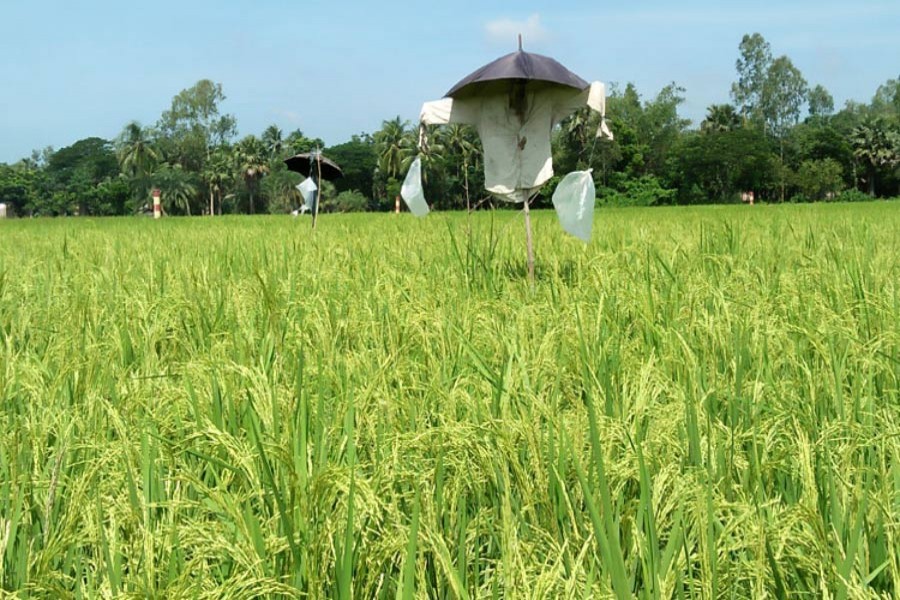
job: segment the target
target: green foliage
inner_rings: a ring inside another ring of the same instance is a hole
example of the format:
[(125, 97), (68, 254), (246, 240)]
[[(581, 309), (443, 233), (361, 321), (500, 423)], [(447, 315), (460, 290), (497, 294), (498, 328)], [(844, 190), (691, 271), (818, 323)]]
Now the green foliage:
[(0, 164), (0, 203), (8, 204), (8, 214), (13, 214), (24, 211), (29, 207), (33, 193), (34, 181), (34, 171), (23, 168), (15, 168), (4, 164)]
[(392, 177), (387, 180), (385, 184), (385, 194), (389, 202), (388, 210), (394, 210), (394, 204), (393, 199), (399, 197), (402, 184), (402, 181)]
[(320, 138), (309, 138), (299, 129), (290, 133), (284, 140), (282, 144), (284, 157), (288, 157), (301, 153), (307, 153), (316, 149), (321, 149), (325, 147), (325, 143)]
[[(833, 98), (821, 84), (809, 89), (801, 73), (785, 55), (773, 60), (770, 44), (756, 32), (741, 39), (732, 94), (734, 104), (709, 105), (705, 118), (693, 129), (677, 114), (684, 101), (684, 89), (673, 82), (646, 99), (632, 82), (620, 90), (613, 84), (608, 95), (607, 119), (616, 139), (596, 138), (601, 117), (586, 107), (573, 113), (551, 132), (554, 169), (558, 175), (591, 168), (601, 193), (624, 205), (736, 202), (742, 192), (753, 191), (758, 199), (768, 201), (790, 197), (814, 199), (841, 187), (867, 189), (872, 196), (887, 197), (900, 193), (900, 79), (890, 79), (878, 88), (870, 103), (849, 102), (835, 114)], [(99, 138), (88, 138), (58, 151), (48, 148), (0, 172), (0, 195), (21, 215), (87, 215), (130, 214), (148, 205), (153, 179), (170, 178), (176, 165), (193, 196), (179, 199), (175, 212), (198, 214), (288, 212), (299, 203), (295, 176), (285, 171), (284, 158), (319, 148), (341, 165), (345, 176), (335, 182), (335, 194), (352, 191), (366, 196), (366, 210), (392, 211), (407, 169), (417, 155), (422, 161), (424, 191), (430, 205), (438, 211), (489, 206), (490, 195), (484, 189), (484, 155), (476, 130), (470, 126), (427, 127), (427, 143), (419, 148), (419, 130), (399, 117), (384, 121), (378, 132), (357, 134), (344, 143), (329, 146), (297, 129), (285, 135), (277, 123), (232, 145), (237, 121), (219, 109), (226, 98), (221, 85), (207, 79), (179, 92), (152, 128), (129, 122), (113, 144)], [(814, 173), (827, 159), (839, 164), (843, 182), (813, 182)], [(558, 177), (544, 183), (536, 208), (547, 207)], [(347, 210), (359, 208), (358, 196), (348, 195)], [(809, 104), (809, 117), (799, 123), (803, 102)], [(123, 198), (122, 177), (131, 194)], [(636, 198), (624, 198), (633, 189)]]
[(813, 120), (796, 126), (792, 132), (790, 144), (796, 145), (796, 153), (804, 159), (817, 160), (832, 159), (840, 164), (848, 172), (852, 171), (853, 159), (853, 152), (847, 135), (836, 127), (831, 121)]
[(834, 199), (835, 202), (868, 202), (872, 200), (871, 196), (859, 190), (853, 189), (845, 190), (838, 194)]
[(731, 94), (742, 115), (749, 118), (757, 120), (761, 119), (765, 83), (772, 60), (770, 44), (758, 33), (744, 35), (739, 46), (740, 55), (735, 64), (738, 77), (738, 81), (732, 84)]
[[(153, 173), (151, 180), (153, 186), (161, 191), (161, 201), (164, 211), (171, 214), (181, 214), (192, 215), (192, 204), (197, 199), (197, 179), (195, 174), (182, 168), (179, 164), (172, 165), (164, 164)], [(194, 205), (193, 212), (196, 213), (198, 209)]]
[(264, 196), (258, 195), (261, 180), (269, 173), (270, 169), (265, 146), (261, 140), (255, 136), (249, 135), (244, 138), (235, 146), (233, 156), (240, 180), (244, 184), (248, 200), (248, 209), (250, 214), (254, 214), (256, 210), (256, 199), (265, 200)]
[(665, 189), (657, 178), (651, 175), (646, 175), (636, 179), (626, 179), (621, 182), (621, 189), (601, 188), (600, 193), (601, 203), (613, 206), (648, 206), (670, 204), (674, 201), (678, 190)]
[(806, 100), (808, 91), (807, 83), (800, 72), (788, 57), (782, 56), (773, 61), (768, 70), (764, 86), (761, 108), (769, 131), (782, 140), (789, 132), (791, 127), (798, 123), (801, 113), (801, 108)]
[(829, 158), (818, 160), (807, 160), (802, 162), (795, 175), (794, 183), (804, 197), (811, 200), (821, 200), (834, 198), (843, 188), (843, 169), (838, 162)]
[(119, 172), (118, 162), (111, 143), (102, 139), (93, 137), (80, 140), (72, 145), (55, 152), (48, 150), (43, 161), (24, 161), (8, 172), (6, 178), (9, 194), (15, 192), (16, 209), (21, 213), (51, 215), (93, 215), (110, 214), (109, 210), (122, 210), (128, 195), (122, 196), (122, 189), (111, 182), (118, 178)]
[(271, 162), (276, 162), (281, 158), (284, 153), (284, 145), (283, 132), (274, 124), (267, 127), (263, 132), (260, 138), (261, 143)]
[(76, 142), (71, 146), (58, 150), (52, 154), (46, 168), (47, 173), (61, 186), (67, 186), (73, 179), (82, 178), (94, 182), (99, 182), (106, 178), (117, 176), (119, 172), (118, 163), (111, 142), (100, 138), (90, 137)]
[(740, 192), (753, 190), (757, 192), (771, 188), (777, 178), (776, 165), (770, 144), (758, 129), (751, 127), (742, 127), (728, 131), (710, 131), (704, 134), (688, 136), (679, 148), (672, 164), (673, 178), (680, 191), (680, 201), (686, 202), (697, 198), (696, 190), (702, 191), (703, 202), (725, 202), (734, 201)]
[(369, 199), (363, 194), (356, 190), (345, 190), (337, 194), (333, 199), (329, 199), (327, 202), (323, 202), (322, 209), (328, 212), (361, 212), (366, 210), (369, 204)]
[[(783, 140), (792, 126), (798, 122), (801, 108), (808, 98), (808, 86), (806, 80), (786, 55), (773, 60), (770, 45), (759, 33), (743, 36), (739, 48), (740, 56), (736, 63), (738, 79), (732, 86), (732, 96), (741, 114), (751, 122), (765, 126), (766, 131)], [(824, 88), (817, 86), (810, 108), (813, 115), (826, 115), (833, 109), (833, 101)]]
[(417, 151), (416, 144), (412, 131), (408, 122), (402, 121), (399, 116), (394, 119), (384, 122), (381, 130), (375, 133), (374, 140), (379, 169), (389, 177), (400, 178), (403, 172), (403, 168)]
[(181, 91), (173, 98), (170, 109), (163, 113), (157, 125), (160, 133), (159, 143), (164, 149), (164, 154), (169, 161), (176, 162), (189, 169), (200, 170), (211, 148), (228, 143), (235, 135), (236, 121), (233, 116), (220, 114), (219, 105), (226, 99), (221, 85), (204, 78), (191, 87)]
[(865, 121), (853, 130), (850, 141), (853, 149), (854, 156), (863, 164), (867, 171), (867, 182), (870, 196), (875, 196), (876, 190), (876, 181), (883, 170), (893, 171), (900, 163), (900, 121), (893, 121), (882, 118), (873, 118)]
[(900, 76), (895, 79), (889, 79), (877, 89), (871, 103), (871, 112), (875, 116), (900, 119)]
[(117, 153), (121, 172), (139, 182), (151, 173), (160, 159), (160, 154), (153, 146), (151, 138), (151, 132), (136, 122), (131, 122), (125, 128), (117, 141)]
[(334, 182), (336, 189), (340, 192), (355, 190), (371, 198), (373, 186), (373, 175), (378, 162), (375, 143), (371, 136), (366, 135), (362, 136), (354, 135), (350, 141), (326, 148), (323, 152), (343, 168), (343, 176)]
[(735, 111), (734, 107), (728, 104), (712, 105), (707, 109), (707, 115), (700, 126), (700, 130), (706, 133), (731, 131), (741, 126), (741, 119), (739, 114)]
[(272, 162), (271, 171), (261, 181), (260, 189), (261, 195), (266, 198), (268, 211), (273, 214), (287, 214), (303, 203), (303, 199), (296, 187), (304, 178), (298, 173), (288, 170), (282, 161)]
[(673, 83), (663, 88), (653, 100), (641, 103), (639, 94), (632, 84), (627, 85), (621, 97), (613, 93), (608, 103), (608, 114), (618, 142), (621, 147), (621, 157), (620, 168), (630, 177), (638, 177), (649, 174), (659, 174), (663, 168), (667, 154), (689, 122), (680, 118), (677, 113), (677, 107), (684, 101), (680, 94), (685, 91)]
[[(634, 84), (628, 84), (622, 93), (612, 88), (607, 104), (608, 122), (615, 135), (615, 140), (597, 139), (599, 116), (588, 109), (578, 110), (562, 122), (553, 139), (554, 171), (564, 174), (571, 171), (592, 168), (599, 188), (611, 188), (623, 192), (632, 186), (641, 197), (629, 200), (617, 195), (614, 202), (626, 204), (646, 204), (656, 202), (669, 202), (670, 196), (657, 192), (669, 187), (669, 158), (679, 143), (689, 122), (679, 117), (678, 108), (683, 101), (681, 94), (685, 91), (674, 83), (664, 87), (652, 100), (642, 101)], [(543, 198), (549, 198), (555, 186), (552, 179), (542, 189)], [(634, 180), (626, 187), (625, 180)]]
[(94, 214), (101, 216), (112, 216), (126, 214), (129, 210), (129, 202), (131, 198), (131, 190), (126, 179), (122, 177), (118, 177), (113, 179), (107, 179), (96, 186), (93, 191), (93, 200)]
[(812, 118), (819, 118), (829, 116), (834, 112), (834, 100), (830, 93), (821, 85), (817, 85), (809, 90), (808, 97), (809, 113)]
[(200, 174), (209, 198), (209, 207), (206, 212), (211, 215), (215, 214), (217, 209), (221, 215), (224, 200), (231, 192), (233, 196), (234, 185), (239, 178), (235, 164), (235, 158), (232, 147), (222, 146), (213, 151), (203, 170)]

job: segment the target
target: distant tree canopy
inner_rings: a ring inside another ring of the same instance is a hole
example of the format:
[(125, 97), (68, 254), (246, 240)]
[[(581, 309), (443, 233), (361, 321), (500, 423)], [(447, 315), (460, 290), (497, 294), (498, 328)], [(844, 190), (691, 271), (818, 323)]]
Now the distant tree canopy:
[[(712, 104), (696, 128), (678, 115), (687, 91), (673, 82), (652, 95), (642, 96), (634, 84), (610, 88), (606, 115), (616, 139), (597, 139), (599, 116), (585, 108), (575, 112), (552, 132), (554, 167), (559, 175), (578, 169), (593, 168), (599, 203), (640, 205), (735, 202), (751, 190), (757, 199), (810, 201), (840, 199), (844, 191), (863, 191), (873, 197), (900, 196), (900, 75), (879, 86), (868, 104), (851, 102), (836, 111), (832, 95), (820, 84), (810, 86), (788, 56), (774, 57), (769, 43), (759, 33), (744, 35), (737, 48), (736, 80), (730, 88), (733, 104)], [(385, 120), (380, 129), (331, 146), (298, 130), (285, 134), (276, 124), (237, 140), (237, 120), (220, 109), (226, 98), (222, 85), (205, 79), (177, 93), (155, 124), (127, 123), (115, 141), (91, 136), (59, 150), (47, 148), (11, 165), (0, 164), (0, 199), (17, 215), (124, 215), (147, 210), (152, 188), (159, 188), (168, 214), (285, 213), (297, 208), (303, 200), (295, 187), (303, 177), (286, 169), (284, 158), (318, 148), (343, 168), (344, 177), (322, 187), (322, 211), (392, 210), (404, 175), (415, 156), (422, 158), (425, 195), (436, 210), (476, 207), (485, 199), (482, 148), (476, 132), (469, 126), (428, 127), (428, 146), (419, 149), (417, 127), (399, 117)], [(546, 183), (537, 204), (546, 206), (558, 179), (558, 175)]]
[(324, 151), (327, 156), (338, 164), (342, 166), (343, 176), (333, 182), (338, 193), (354, 191), (361, 194), (367, 200), (363, 208), (369, 207), (372, 194), (375, 171), (378, 165), (378, 161), (374, 141), (368, 134), (353, 136), (350, 141), (326, 148)]

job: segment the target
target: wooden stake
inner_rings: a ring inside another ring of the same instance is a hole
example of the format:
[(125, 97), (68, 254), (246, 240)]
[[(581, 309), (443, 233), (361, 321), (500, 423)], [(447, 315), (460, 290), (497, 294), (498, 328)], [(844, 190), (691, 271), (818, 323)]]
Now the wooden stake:
[(319, 205), (321, 200), (321, 160), (321, 154), (317, 151), (316, 159), (317, 165), (316, 196), (312, 225), (312, 229), (315, 230), (317, 223), (317, 217), (319, 209)]
[(524, 190), (521, 192), (523, 199), (526, 234), (527, 256), (527, 260), (529, 279), (532, 288), (534, 288), (535, 282), (534, 254), (533, 249), (532, 235), (529, 204), (528, 191)]

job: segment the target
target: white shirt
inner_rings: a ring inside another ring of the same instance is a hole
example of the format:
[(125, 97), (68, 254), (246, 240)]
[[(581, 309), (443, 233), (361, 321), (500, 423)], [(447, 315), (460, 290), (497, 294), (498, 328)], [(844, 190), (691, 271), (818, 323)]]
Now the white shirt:
[[(456, 123), (473, 125), (477, 129), (483, 145), (485, 168), (485, 188), (505, 201), (522, 202), (553, 175), (550, 140), (553, 127), (577, 109), (586, 105), (600, 113), (602, 118), (605, 114), (605, 86), (599, 82), (595, 82), (582, 91), (562, 86), (550, 86), (527, 92), (523, 120), (510, 106), (509, 93), (495, 92), (488, 95), (454, 100), (450, 98), (424, 103), (419, 119), (425, 124), (439, 124)], [(601, 125), (597, 135), (612, 135), (601, 117)]]

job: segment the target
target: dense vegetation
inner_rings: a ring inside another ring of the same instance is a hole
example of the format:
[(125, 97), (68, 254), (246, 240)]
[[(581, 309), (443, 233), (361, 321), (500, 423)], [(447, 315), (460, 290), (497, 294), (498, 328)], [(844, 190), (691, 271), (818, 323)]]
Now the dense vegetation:
[(534, 213), (539, 277), (533, 292), (524, 275), (521, 221), (509, 212), (439, 214), (423, 221), (389, 215), (324, 215), (317, 232), (283, 217), (149, 220), (117, 219), (14, 220), (0, 223), (0, 588), (20, 597), (603, 598), (897, 597), (900, 592), (900, 269), (900, 202), (777, 206), (611, 209), (600, 212), (590, 246), (564, 236), (549, 210)]
[[(634, 85), (611, 89), (608, 111), (616, 141), (594, 140), (598, 117), (585, 111), (574, 114), (554, 133), (553, 148), (557, 173), (593, 167), (601, 202), (611, 204), (682, 204), (736, 202), (742, 192), (753, 191), (757, 199), (784, 201), (853, 200), (900, 195), (900, 78), (886, 80), (868, 104), (850, 102), (836, 113), (832, 96), (820, 85), (810, 86), (788, 57), (773, 58), (769, 44), (757, 33), (741, 40), (732, 91), (733, 105), (712, 105), (698, 129), (677, 115), (685, 91), (673, 82), (650, 99), (642, 99)], [(89, 137), (61, 150), (47, 149), (13, 165), (0, 165), (0, 199), (19, 215), (130, 215), (148, 204), (151, 187), (162, 189), (165, 209), (171, 214), (286, 212), (299, 204), (298, 175), (287, 171), (281, 159), (318, 146), (345, 168), (346, 177), (324, 188), (324, 211), (390, 210), (403, 177), (417, 149), (414, 127), (398, 118), (386, 121), (379, 131), (330, 146), (297, 130), (286, 135), (276, 126), (236, 140), (236, 119), (219, 111), (225, 97), (221, 86), (205, 79), (179, 93), (153, 127), (130, 122), (115, 141)], [(438, 209), (460, 208), (484, 201), (481, 148), (477, 136), (469, 126), (434, 129), (424, 161), (426, 194)]]

